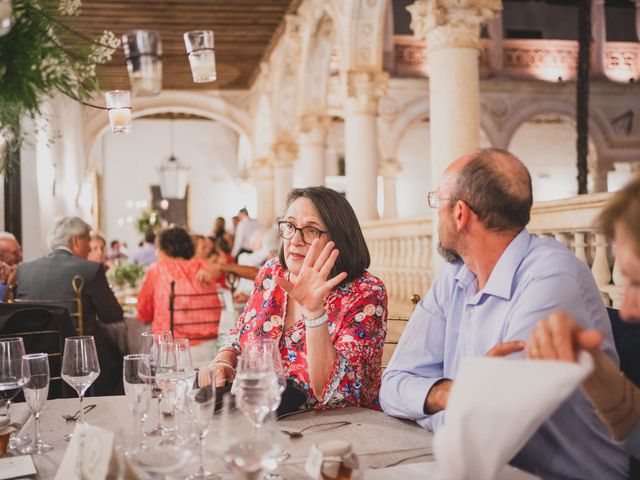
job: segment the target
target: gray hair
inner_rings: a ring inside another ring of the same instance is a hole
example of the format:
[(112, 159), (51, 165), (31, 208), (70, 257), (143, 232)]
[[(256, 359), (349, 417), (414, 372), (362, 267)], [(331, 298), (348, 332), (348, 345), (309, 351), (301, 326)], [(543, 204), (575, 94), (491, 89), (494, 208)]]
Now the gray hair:
[(51, 252), (61, 247), (68, 248), (71, 238), (75, 236), (81, 237), (90, 235), (91, 228), (85, 221), (78, 217), (74, 216), (68, 216), (64, 217), (57, 217), (53, 222), (48, 233), (48, 243)]
[(11, 233), (9, 232), (4, 231), (0, 231), (0, 240), (12, 240), (17, 241), (16, 237)]

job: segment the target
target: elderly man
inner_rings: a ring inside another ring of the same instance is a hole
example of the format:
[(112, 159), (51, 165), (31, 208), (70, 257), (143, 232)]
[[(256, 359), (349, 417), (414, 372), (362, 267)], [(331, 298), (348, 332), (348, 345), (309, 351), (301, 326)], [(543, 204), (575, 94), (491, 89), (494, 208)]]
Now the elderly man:
[[(587, 266), (556, 240), (533, 238), (526, 230), (532, 203), (531, 180), (526, 167), (508, 151), (485, 149), (455, 161), (446, 171), (438, 191), (429, 194), (429, 205), (439, 211), (439, 248), (448, 263), (439, 273), (425, 299), (419, 303), (383, 376), (380, 397), (383, 410), (391, 415), (415, 420), (423, 427), (435, 431), (443, 422), (449, 394), (461, 357), (504, 354), (520, 350), (524, 341), (539, 320), (558, 310), (568, 312), (585, 327), (598, 329), (604, 333), (603, 348), (611, 358), (617, 360), (608, 318), (597, 287)], [(626, 479), (627, 459), (621, 449), (610, 441), (606, 431), (582, 393), (576, 391), (533, 436), (510, 463), (546, 479)]]
[(10, 294), (10, 286), (15, 283), (15, 274), (16, 266), (22, 261), (23, 257), (22, 247), (13, 234), (6, 232), (0, 232), (0, 301), (5, 298)]
[(72, 300), (76, 295), (72, 286), (72, 279), (79, 274), (84, 280), (82, 295), (84, 327), (84, 334), (94, 336), (102, 373), (92, 386), (92, 394), (97, 395), (110, 395), (123, 393), (122, 382), (122, 353), (109, 331), (105, 328), (104, 323), (122, 322), (123, 311), (107, 282), (103, 265), (86, 259), (90, 250), (90, 226), (78, 217), (62, 217), (54, 220), (48, 235), (48, 241), (51, 253), (47, 256), (33, 261), (20, 264), (17, 270), (17, 295), (18, 299), (37, 300)]

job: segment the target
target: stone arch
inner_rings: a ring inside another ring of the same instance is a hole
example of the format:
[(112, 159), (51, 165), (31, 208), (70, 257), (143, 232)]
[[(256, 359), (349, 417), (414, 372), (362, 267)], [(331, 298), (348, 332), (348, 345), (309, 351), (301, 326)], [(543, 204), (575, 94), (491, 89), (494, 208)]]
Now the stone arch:
[(344, 57), (343, 66), (348, 70), (368, 69), (381, 70), (383, 58), (383, 43), (385, 19), (387, 12), (387, 0), (357, 0), (347, 3), (349, 11), (345, 12), (344, 18), (347, 23), (341, 46)]
[[(170, 112), (192, 114), (220, 122), (230, 127), (240, 135), (245, 135), (251, 144), (253, 140), (250, 117), (247, 113), (223, 98), (210, 96), (199, 93), (177, 92), (167, 92), (155, 97), (134, 98), (132, 115), (133, 119), (159, 113)], [(92, 110), (85, 126), (84, 141), (85, 151), (89, 159), (97, 139), (110, 128), (108, 116), (101, 110)]]

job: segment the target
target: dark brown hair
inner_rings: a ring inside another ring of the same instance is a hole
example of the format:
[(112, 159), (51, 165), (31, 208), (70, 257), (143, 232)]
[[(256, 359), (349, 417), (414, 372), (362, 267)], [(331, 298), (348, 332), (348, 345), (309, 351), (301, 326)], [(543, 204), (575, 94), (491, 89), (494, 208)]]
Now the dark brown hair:
[(191, 237), (186, 230), (180, 227), (174, 227), (161, 231), (159, 238), (159, 248), (170, 257), (175, 258), (191, 259), (194, 255), (195, 251), (194, 244)]
[[(331, 189), (324, 187), (297, 188), (290, 192), (287, 199), (287, 209), (297, 198), (307, 198), (313, 203), (328, 233), (329, 240), (333, 241), (340, 253), (330, 274), (330, 278), (342, 272), (347, 272), (346, 281), (351, 281), (363, 274), (370, 264), (370, 254), (356, 215), (352, 207), (343, 195)], [(284, 245), (280, 246), (279, 260), (282, 266), (287, 269), (284, 253)]]
[(632, 242), (634, 251), (640, 258), (640, 177), (637, 177), (622, 189), (614, 194), (612, 198), (599, 214), (596, 221), (597, 228), (609, 238), (614, 238), (616, 225), (621, 226)]

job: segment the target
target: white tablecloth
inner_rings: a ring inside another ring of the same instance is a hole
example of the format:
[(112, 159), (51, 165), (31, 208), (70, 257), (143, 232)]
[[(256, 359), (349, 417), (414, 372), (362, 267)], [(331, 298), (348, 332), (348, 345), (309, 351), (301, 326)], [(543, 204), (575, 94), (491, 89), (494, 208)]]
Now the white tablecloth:
[[(286, 449), (292, 456), (276, 471), (289, 480), (308, 478), (304, 472), (304, 464), (311, 444), (337, 438), (349, 440), (360, 459), (361, 471), (370, 466), (383, 466), (406, 457), (424, 455), (409, 461), (420, 462), (432, 460), (432, 435), (413, 423), (392, 418), (383, 413), (367, 409), (347, 408), (322, 412), (307, 412), (283, 419), (278, 422), (282, 429), (297, 430), (310, 425), (337, 420), (349, 420), (351, 424), (340, 428), (321, 432), (305, 433), (303, 438), (288, 442)], [(67, 446), (62, 436), (74, 429), (74, 424), (65, 422), (61, 415), (74, 413), (78, 408), (78, 399), (61, 399), (47, 401), (41, 420), (42, 439), (55, 446), (54, 450), (46, 454), (33, 456), (39, 479), (53, 479)], [(133, 421), (124, 396), (86, 398), (84, 405), (94, 403), (98, 405), (86, 417), (87, 422), (110, 430), (121, 436), (130, 434)], [(12, 408), (12, 418), (25, 417), (26, 404), (15, 404)], [(213, 419), (212, 431), (207, 441), (208, 449), (212, 448), (215, 441), (215, 423), (219, 421), (217, 416)], [(155, 403), (153, 401), (147, 426), (155, 424)], [(219, 460), (211, 467), (221, 472), (226, 471)], [(360, 472), (353, 478), (361, 478)]]

